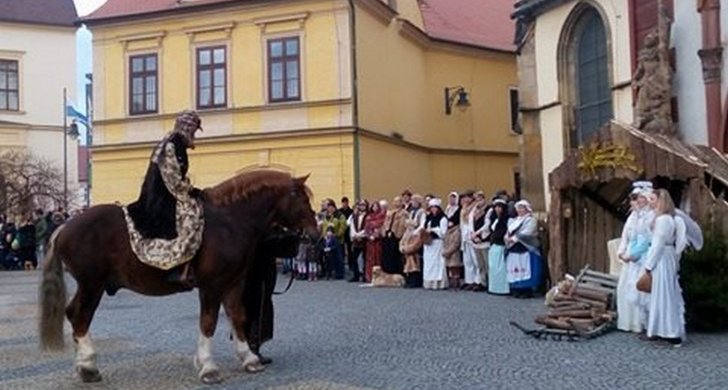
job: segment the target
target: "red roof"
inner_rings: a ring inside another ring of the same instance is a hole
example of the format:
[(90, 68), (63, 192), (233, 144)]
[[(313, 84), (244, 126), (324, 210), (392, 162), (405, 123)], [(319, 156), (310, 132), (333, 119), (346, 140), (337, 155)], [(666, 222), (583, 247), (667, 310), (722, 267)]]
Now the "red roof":
[(89, 21), (152, 13), (179, 10), (218, 3), (232, 2), (235, 0), (107, 0), (103, 5), (82, 20)]
[[(513, 0), (419, 0), (424, 23), (425, 31), (431, 38), (446, 41), (511, 52), (515, 51), (513, 40), (515, 32), (515, 23), (510, 17), (514, 4)], [(95, 11), (83, 19), (83, 21), (96, 21), (149, 14), (170, 12), (222, 5), (228, 3), (242, 2), (246, 0), (109, 0)]]
[(513, 10), (514, 0), (421, 0), (420, 4), (426, 32), (432, 38), (510, 52), (515, 52), (516, 47), (513, 42), (515, 31), (515, 23), (510, 17)]
[(0, 21), (48, 25), (73, 26), (77, 18), (77, 14), (73, 0), (0, 0)]

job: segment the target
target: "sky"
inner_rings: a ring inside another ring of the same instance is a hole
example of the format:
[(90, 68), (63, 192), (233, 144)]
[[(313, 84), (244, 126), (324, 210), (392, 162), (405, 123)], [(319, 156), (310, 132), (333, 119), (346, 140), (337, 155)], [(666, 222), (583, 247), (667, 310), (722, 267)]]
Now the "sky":
[[(85, 113), (85, 85), (86, 83), (85, 74), (92, 72), (92, 39), (91, 34), (84, 26), (78, 30), (76, 35), (77, 49), (77, 81), (75, 102), (74, 107), (82, 113)], [(78, 15), (82, 17), (92, 12), (107, 0), (74, 0)], [(84, 126), (80, 126), (81, 140), (85, 145), (85, 130)]]

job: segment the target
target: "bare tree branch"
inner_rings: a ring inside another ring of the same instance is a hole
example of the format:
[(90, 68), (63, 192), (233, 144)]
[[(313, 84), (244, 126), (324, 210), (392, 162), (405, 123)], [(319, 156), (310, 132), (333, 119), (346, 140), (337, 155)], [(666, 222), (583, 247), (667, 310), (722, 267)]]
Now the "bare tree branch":
[(24, 151), (7, 151), (0, 154), (0, 212), (7, 214), (24, 214), (36, 208), (50, 209), (62, 205), (64, 197), (63, 190), (63, 180), (62, 173), (49, 161)]

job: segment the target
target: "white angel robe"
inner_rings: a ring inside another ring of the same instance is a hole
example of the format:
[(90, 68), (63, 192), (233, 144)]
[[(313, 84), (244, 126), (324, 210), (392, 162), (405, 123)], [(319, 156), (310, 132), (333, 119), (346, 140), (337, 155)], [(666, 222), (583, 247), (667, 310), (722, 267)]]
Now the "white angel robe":
[[(618, 313), (617, 326), (620, 330), (640, 333), (644, 329), (646, 321), (648, 298), (646, 294), (640, 293), (636, 290), (636, 282), (643, 272), (644, 256), (634, 261), (623, 262), (617, 288), (617, 309)], [(630, 255), (630, 245), (641, 235), (650, 235), (650, 229), (655, 212), (648, 208), (643, 208), (632, 212), (624, 226), (618, 251), (618, 255)]]
[(427, 289), (442, 289), (447, 288), (447, 276), (445, 260), (442, 255), (443, 245), (443, 239), (448, 227), (448, 219), (443, 215), (438, 224), (434, 225), (429, 219), (425, 225), (435, 235), (429, 244), (425, 244), (423, 250), (423, 287)]
[(684, 302), (678, 276), (680, 256), (687, 244), (685, 223), (682, 218), (664, 214), (656, 217), (650, 249), (646, 257), (644, 266), (652, 275), (652, 282), (646, 331), (649, 337), (676, 338), (685, 339)]

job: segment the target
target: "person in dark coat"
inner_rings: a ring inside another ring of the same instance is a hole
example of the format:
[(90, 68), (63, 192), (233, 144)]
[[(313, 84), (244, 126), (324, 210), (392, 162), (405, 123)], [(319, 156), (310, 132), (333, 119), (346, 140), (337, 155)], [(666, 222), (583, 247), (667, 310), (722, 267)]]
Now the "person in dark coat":
[(24, 219), (18, 231), (18, 243), (19, 241), (18, 257), (26, 270), (32, 270), (37, 267), (36, 246), (36, 230), (33, 221), (32, 215), (28, 215)]
[(243, 302), (246, 315), (246, 320), (244, 332), (252, 352), (259, 356), (261, 363), (268, 364), (273, 360), (261, 355), (260, 346), (273, 338), (274, 316), (272, 297), (277, 277), (276, 258), (291, 258), (297, 256), (301, 237), (293, 233), (281, 230), (270, 235), (263, 239), (256, 250), (252, 266), (244, 283)]

